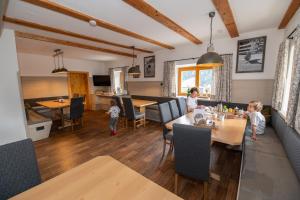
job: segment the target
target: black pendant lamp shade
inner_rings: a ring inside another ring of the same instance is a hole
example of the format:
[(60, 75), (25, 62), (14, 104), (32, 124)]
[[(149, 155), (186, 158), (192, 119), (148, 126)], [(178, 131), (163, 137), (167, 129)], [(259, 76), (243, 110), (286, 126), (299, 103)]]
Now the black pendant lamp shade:
[(223, 60), (221, 56), (219, 54), (214, 51), (214, 48), (212, 42), (212, 25), (213, 17), (215, 16), (215, 12), (210, 12), (209, 15), (210, 19), (211, 17), (210, 30), (210, 41), (209, 45), (207, 49), (207, 53), (203, 54), (198, 60), (197, 63), (198, 66), (207, 67), (219, 67), (223, 65)]
[(138, 73), (138, 76), (141, 72), (139, 66), (140, 65), (135, 65), (137, 66), (133, 66), (128, 69), (128, 74), (135, 75), (137, 75)]
[(133, 51), (133, 56), (132, 54), (133, 58), (132, 65), (128, 70), (128, 75), (132, 75), (134, 78), (138, 78), (138, 77), (141, 73), (139, 65), (134, 65), (134, 61), (135, 57), (134, 52), (135, 47), (134, 46), (132, 47)]
[[(53, 56), (54, 61), (54, 65), (55, 67), (52, 71), (53, 74), (62, 73), (66, 73), (69, 71), (64, 67), (63, 56), (63, 51), (59, 50), (61, 49), (57, 49), (53, 51), (55, 52)], [(61, 59), (61, 65), (60, 62), (60, 57)]]

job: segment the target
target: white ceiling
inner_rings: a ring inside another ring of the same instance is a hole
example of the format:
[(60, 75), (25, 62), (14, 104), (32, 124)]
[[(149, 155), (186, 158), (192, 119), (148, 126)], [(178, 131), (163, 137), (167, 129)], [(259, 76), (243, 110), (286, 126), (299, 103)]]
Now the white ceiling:
[[(125, 3), (121, 0), (54, 0), (55, 2), (121, 27), (145, 36), (176, 47), (181, 44), (188, 43), (192, 44), (190, 41), (174, 32)], [(155, 51), (162, 48), (152, 44), (126, 36), (100, 27), (91, 27), (85, 22), (39, 7), (17, 0), (10, 0), (6, 16), (25, 20), (90, 36), (130, 46), (134, 45), (137, 47)], [(237, 25), (240, 34), (242, 33), (267, 28), (277, 27), (287, 8), (292, 0), (229, 0)], [(209, 22), (208, 13), (215, 10), (211, 0), (148, 0), (146, 1), (160, 11), (201, 40), (207, 40), (209, 36)], [(120, 58), (120, 56), (114, 55), (110, 55), (103, 53), (41, 42), (25, 39), (17, 39), (17, 45), (18, 51), (22, 52), (48, 55), (52, 53), (55, 48), (62, 48), (67, 57), (73, 57), (106, 61)], [(32, 29), (10, 24), (6, 24), (6, 26), (18, 30), (67, 40), (127, 52), (131, 52), (130, 50), (101, 44), (57, 34)], [(214, 38), (230, 37), (219, 15), (217, 14), (214, 21)]]

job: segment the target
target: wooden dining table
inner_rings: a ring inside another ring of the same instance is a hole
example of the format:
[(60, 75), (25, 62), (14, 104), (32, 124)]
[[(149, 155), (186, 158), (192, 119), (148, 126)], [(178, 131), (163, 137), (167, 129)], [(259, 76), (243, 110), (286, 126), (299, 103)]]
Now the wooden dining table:
[(38, 104), (45, 107), (50, 109), (53, 110), (58, 109), (60, 112), (61, 118), (62, 128), (65, 127), (64, 122), (64, 110), (62, 109), (69, 107), (70, 107), (70, 100), (68, 99), (64, 99), (63, 102), (59, 102), (58, 100), (40, 101), (36, 103)]
[(148, 106), (153, 105), (158, 103), (155, 101), (144, 100), (136, 99), (132, 99), (133, 105), (135, 107), (139, 109), (139, 112), (145, 113), (146, 106)]
[(11, 198), (13, 200), (65, 200), (69, 199), (76, 200), (96, 200), (101, 199), (106, 200), (110, 199), (135, 200), (151, 200), (155, 199), (166, 200), (183, 200), (174, 194), (148, 179), (110, 156), (99, 156), (64, 173), (24, 192)]
[[(212, 128), (211, 137), (213, 142), (218, 142), (230, 145), (240, 145), (242, 144), (247, 121), (246, 119), (235, 116), (229, 118), (225, 118), (224, 121), (214, 120), (215, 124), (216, 124), (216, 128)], [(193, 113), (191, 112), (189, 113), (184, 115), (170, 122), (165, 125), (168, 129), (172, 130), (173, 128), (173, 124), (175, 123), (189, 125), (193, 125), (194, 123)]]

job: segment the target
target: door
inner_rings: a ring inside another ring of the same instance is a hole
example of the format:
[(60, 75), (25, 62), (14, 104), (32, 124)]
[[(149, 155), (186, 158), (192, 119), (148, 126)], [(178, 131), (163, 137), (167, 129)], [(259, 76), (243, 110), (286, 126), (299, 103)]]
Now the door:
[(68, 72), (68, 86), (69, 98), (81, 96), (83, 96), (85, 100), (84, 102), (85, 104), (85, 110), (89, 110), (90, 108), (90, 102), (89, 77), (89, 73), (87, 72), (79, 72), (73, 71), (75, 72), (70, 71), (72, 72)]

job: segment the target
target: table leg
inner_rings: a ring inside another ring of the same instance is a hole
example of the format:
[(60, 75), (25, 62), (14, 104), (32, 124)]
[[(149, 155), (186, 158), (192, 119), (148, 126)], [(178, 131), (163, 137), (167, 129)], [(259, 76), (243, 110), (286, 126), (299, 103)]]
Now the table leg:
[(64, 117), (63, 108), (60, 108), (61, 116), (61, 120), (62, 128), (64, 128)]

